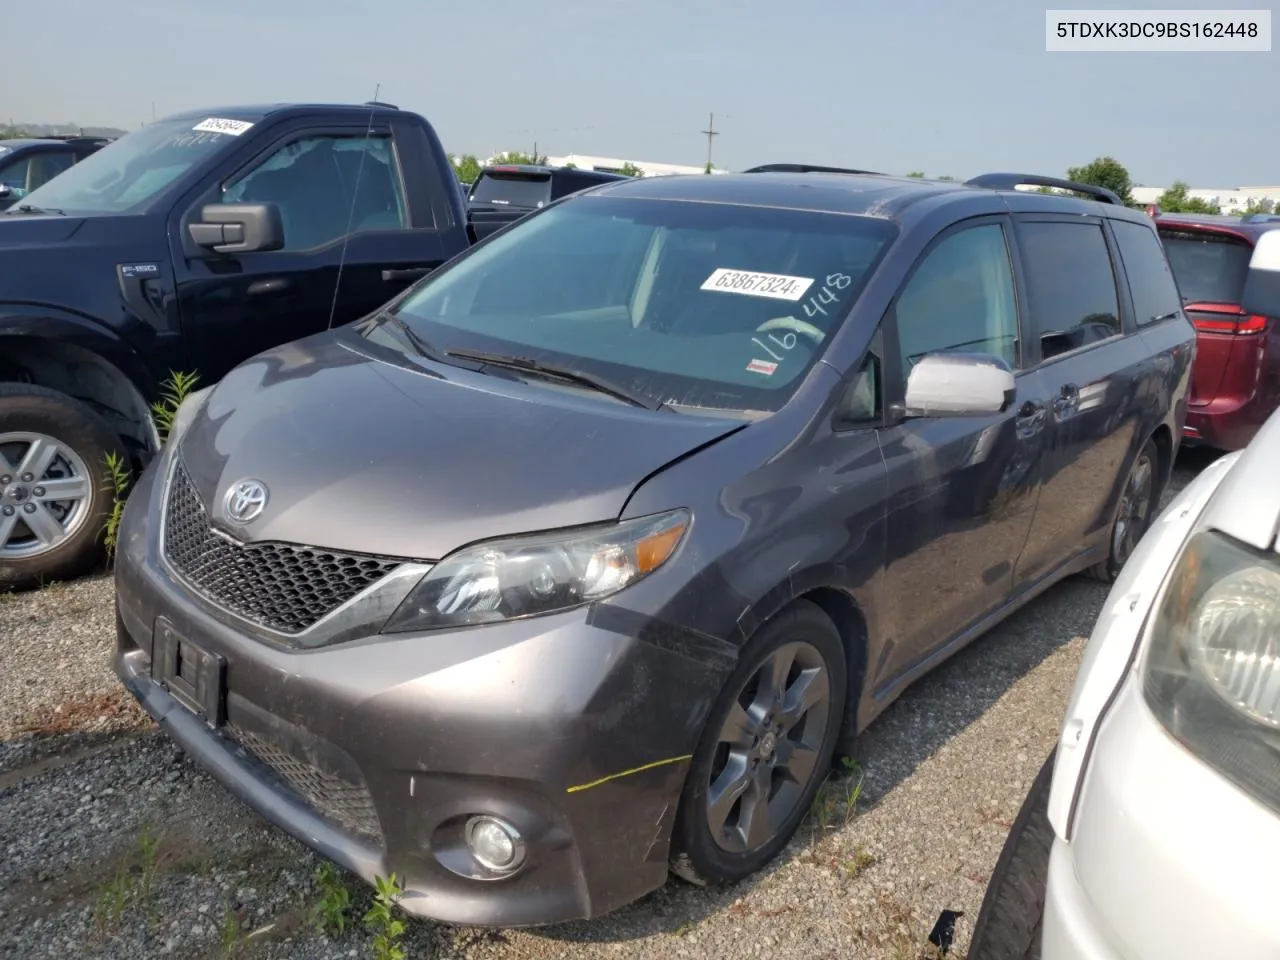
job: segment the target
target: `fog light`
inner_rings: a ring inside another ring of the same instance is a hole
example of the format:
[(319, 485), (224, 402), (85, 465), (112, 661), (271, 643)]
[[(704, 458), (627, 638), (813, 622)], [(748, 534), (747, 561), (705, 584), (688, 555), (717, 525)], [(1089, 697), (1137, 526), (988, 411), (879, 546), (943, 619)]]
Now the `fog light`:
[(472, 856), (484, 868), (496, 873), (512, 873), (522, 865), (525, 854), (524, 841), (517, 829), (502, 819), (490, 816), (475, 816), (468, 821), (465, 828), (465, 841)]

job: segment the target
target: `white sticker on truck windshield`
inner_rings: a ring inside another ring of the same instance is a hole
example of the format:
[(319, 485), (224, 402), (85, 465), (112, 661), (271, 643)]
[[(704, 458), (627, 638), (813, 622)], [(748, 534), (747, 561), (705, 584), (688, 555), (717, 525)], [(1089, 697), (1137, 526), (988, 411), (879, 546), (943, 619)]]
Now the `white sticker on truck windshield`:
[(218, 118), (210, 118), (200, 122), (191, 129), (195, 131), (221, 133), (235, 136), (239, 136), (251, 128), (255, 124), (246, 121)]
[(810, 278), (719, 268), (714, 271), (701, 286), (702, 290), (725, 292), (798, 302), (815, 280)]

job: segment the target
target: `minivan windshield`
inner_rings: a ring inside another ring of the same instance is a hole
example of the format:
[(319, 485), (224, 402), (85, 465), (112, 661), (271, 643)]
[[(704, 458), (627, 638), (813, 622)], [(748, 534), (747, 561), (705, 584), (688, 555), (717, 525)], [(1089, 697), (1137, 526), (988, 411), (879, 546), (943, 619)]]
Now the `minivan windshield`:
[(1185, 303), (1207, 303), (1240, 304), (1253, 247), (1242, 239), (1205, 231), (1160, 230), (1161, 236), (1172, 271)]
[[(532, 360), (594, 376), (658, 404), (749, 412), (773, 412), (785, 403), (850, 310), (897, 231), (892, 221), (878, 218), (730, 204), (588, 195), (559, 203), (521, 221), (438, 272), (401, 302), (395, 311), (419, 339), (439, 351), (481, 351)], [(378, 341), (405, 344), (389, 332), (376, 335)]]
[(156, 122), (125, 136), (95, 152), (23, 198), (23, 204), (38, 209), (77, 215), (102, 215), (132, 212), (142, 207), (168, 185), (195, 165), (236, 141), (236, 133), (252, 125), (241, 121), (213, 121), (188, 118)]

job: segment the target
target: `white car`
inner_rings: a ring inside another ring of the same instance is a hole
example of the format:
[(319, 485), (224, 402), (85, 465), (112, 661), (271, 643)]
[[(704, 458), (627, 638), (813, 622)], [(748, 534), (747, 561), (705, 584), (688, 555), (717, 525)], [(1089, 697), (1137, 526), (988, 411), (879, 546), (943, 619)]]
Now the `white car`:
[[(1280, 411), (1276, 412), (1247, 449), (1218, 459), (1182, 490), (1148, 531), (1116, 580), (1088, 643), (1055, 750), (1035, 782), (997, 864), (975, 927), (968, 960), (1275, 960), (1280, 957), (1280, 543)], [(1244, 301), (1248, 312), (1271, 317), (1271, 336), (1280, 336), (1280, 235), (1279, 230), (1254, 252)]]

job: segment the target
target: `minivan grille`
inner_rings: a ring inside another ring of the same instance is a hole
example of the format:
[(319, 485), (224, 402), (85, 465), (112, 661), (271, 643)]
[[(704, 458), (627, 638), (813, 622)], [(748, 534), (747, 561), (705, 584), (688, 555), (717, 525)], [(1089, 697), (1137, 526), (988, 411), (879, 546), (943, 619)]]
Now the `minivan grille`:
[(174, 468), (165, 506), (163, 549), (166, 559), (194, 590), (209, 601), (249, 621), (278, 632), (293, 634), (303, 631), (399, 566), (399, 561), (284, 543), (239, 543), (211, 530), (207, 509), (180, 462)]
[(383, 840), (380, 822), (369, 791), (363, 782), (354, 782), (322, 769), (307, 760), (295, 756), (249, 730), (229, 723), (225, 732), (248, 754), (269, 769), (274, 776), (323, 818), (344, 830), (381, 847)]

